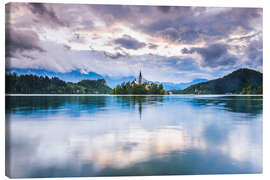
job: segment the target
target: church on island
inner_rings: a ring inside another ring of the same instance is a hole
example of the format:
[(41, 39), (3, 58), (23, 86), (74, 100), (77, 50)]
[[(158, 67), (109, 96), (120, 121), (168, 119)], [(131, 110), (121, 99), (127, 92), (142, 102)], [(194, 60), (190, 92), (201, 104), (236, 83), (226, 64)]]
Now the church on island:
[(150, 86), (151, 86), (150, 83), (146, 82), (143, 83), (142, 80), (142, 75), (141, 70), (138, 77), (138, 83), (137, 83), (136, 78), (131, 82), (132, 87), (137, 84), (138, 84), (139, 85), (144, 85), (147, 90), (149, 90)]
[[(143, 80), (143, 77), (141, 72), (140, 70), (138, 78), (136, 78), (132, 81), (130, 82), (131, 81), (121, 83), (121, 85), (118, 85), (113, 89), (112, 94), (158, 94), (163, 95), (167, 92), (163, 89), (163, 85), (161, 84), (157, 84), (152, 82), (148, 82), (145, 80)], [(144, 81), (146, 82), (143, 82)]]

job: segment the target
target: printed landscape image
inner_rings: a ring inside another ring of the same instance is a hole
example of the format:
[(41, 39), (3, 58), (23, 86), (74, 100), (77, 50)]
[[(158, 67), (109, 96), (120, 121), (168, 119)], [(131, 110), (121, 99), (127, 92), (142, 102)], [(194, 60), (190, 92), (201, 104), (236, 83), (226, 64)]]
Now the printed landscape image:
[(262, 8), (196, 7), (166, 6), (109, 5), (40, 3), (7, 3), (6, 8), (5, 47), (6, 77), (5, 81), (6, 103), (6, 176), (13, 178), (82, 177), (99, 176), (189, 175), (210, 174), (247, 174), (262, 173), (262, 123), (263, 85)]

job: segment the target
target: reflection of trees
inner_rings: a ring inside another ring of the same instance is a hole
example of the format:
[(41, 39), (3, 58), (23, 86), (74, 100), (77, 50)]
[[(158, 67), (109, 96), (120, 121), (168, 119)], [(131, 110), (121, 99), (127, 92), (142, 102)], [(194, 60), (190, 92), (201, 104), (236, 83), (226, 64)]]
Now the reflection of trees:
[(262, 108), (263, 100), (262, 96), (225, 96), (221, 97), (216, 97), (196, 98), (192, 99), (192, 102), (195, 102), (194, 106), (198, 106), (203, 105), (203, 106), (208, 105), (221, 106), (225, 108), (227, 110), (232, 112), (247, 113), (254, 115), (260, 114), (262, 112)]
[(91, 107), (91, 108), (95, 108), (105, 107), (106, 105), (106, 96), (6, 96), (6, 111), (8, 112), (12, 112), (21, 111), (30, 112), (40, 110), (44, 110), (60, 108), (64, 106), (67, 108), (73, 108), (75, 107), (70, 106), (75, 104), (80, 105), (78, 110)]
[(138, 110), (141, 120), (143, 105), (155, 104), (159, 102), (163, 102), (163, 96), (116, 96), (116, 102), (119, 104), (121, 104), (121, 106), (135, 109), (136, 107), (137, 104), (138, 106)]
[(29, 111), (41, 109), (46, 109), (59, 107), (59, 106), (63, 105), (64, 101), (64, 98), (62, 97), (54, 97), (36, 96), (6, 96), (6, 110), (7, 112), (12, 111), (22, 110)]
[[(6, 96), (6, 113), (13, 112), (33, 113), (34, 111), (43, 110), (66, 109), (74, 115), (79, 115), (80, 111), (84, 110), (90, 113), (94, 112), (99, 109), (107, 106), (107, 101), (113, 100), (115, 104), (115, 98), (106, 96)], [(138, 105), (138, 111), (141, 117), (142, 113), (143, 105), (150, 104), (154, 104), (158, 102), (163, 102), (163, 96), (116, 96), (116, 103), (120, 105), (122, 109), (123, 108), (131, 108), (135, 109)], [(56, 112), (55, 110), (51, 113)]]
[(116, 96), (116, 99), (117, 103), (122, 104), (126, 106), (133, 106), (140, 102), (143, 104), (153, 104), (159, 102), (163, 102), (163, 96)]

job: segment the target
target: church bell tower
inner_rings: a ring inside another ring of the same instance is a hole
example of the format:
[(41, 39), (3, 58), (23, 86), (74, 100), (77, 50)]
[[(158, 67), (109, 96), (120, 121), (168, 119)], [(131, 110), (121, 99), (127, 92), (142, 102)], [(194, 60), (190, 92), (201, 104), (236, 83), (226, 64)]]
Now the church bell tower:
[(139, 76), (138, 80), (139, 78), (139, 83), (141, 86), (142, 82), (142, 75), (140, 70)]

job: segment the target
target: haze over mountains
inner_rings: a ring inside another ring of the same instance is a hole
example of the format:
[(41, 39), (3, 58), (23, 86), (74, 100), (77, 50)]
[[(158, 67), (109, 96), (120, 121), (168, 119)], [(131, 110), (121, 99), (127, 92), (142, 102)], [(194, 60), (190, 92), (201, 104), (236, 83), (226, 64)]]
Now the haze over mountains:
[(197, 78), (199, 79), (194, 79), (193, 81), (186, 83), (179, 83), (177, 84), (169, 82), (162, 82), (164, 89), (169, 91), (174, 90), (182, 90), (192, 85), (199, 83), (208, 81), (207, 79), (203, 79)]
[[(27, 69), (9, 68), (11, 69), (6, 69), (6, 72), (16, 72), (18, 75), (31, 74), (39, 76), (57, 77), (63, 81), (76, 83), (83, 80), (96, 80), (101, 78), (105, 79), (108, 86), (112, 88), (113, 88), (122, 83), (122, 82), (126, 82), (134, 80), (134, 79), (138, 77), (133, 76), (121, 77), (115, 77), (103, 76), (97, 73), (93, 72), (86, 73), (82, 73), (79, 71), (73, 71), (66, 73), (61, 73), (44, 70), (31, 69)], [(181, 83), (161, 82), (155, 81), (155, 83), (160, 84), (162, 83), (165, 90), (169, 91), (172, 90), (182, 90), (190, 86), (191, 85), (199, 83), (208, 81), (207, 79), (203, 79), (197, 78), (199, 79), (194, 79), (193, 81), (185, 83)], [(143, 79), (143, 81), (147, 81), (149, 80)]]

